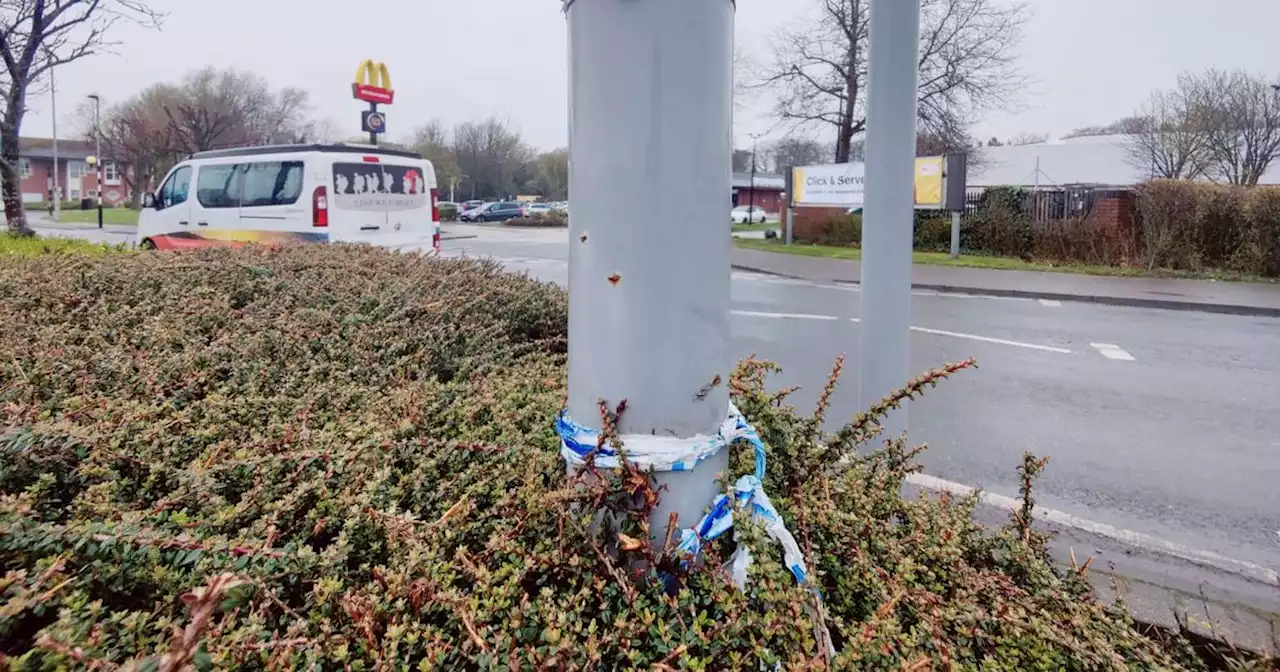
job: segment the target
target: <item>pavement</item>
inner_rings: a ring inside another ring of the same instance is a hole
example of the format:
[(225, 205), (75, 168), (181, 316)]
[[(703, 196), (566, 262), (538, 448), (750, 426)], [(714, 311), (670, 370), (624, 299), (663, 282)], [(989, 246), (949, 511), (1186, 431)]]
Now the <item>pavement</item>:
[[(1052, 458), (1036, 489), (1040, 525), (1057, 533), (1050, 552), (1059, 560), (1094, 558), (1092, 577), (1102, 594), (1110, 596), (1112, 576), (1124, 587), (1126, 604), (1138, 619), (1172, 626), (1174, 611), (1212, 617), (1215, 632), (1242, 647), (1277, 650), (1280, 612), (1280, 319), (1265, 315), (1226, 314), (1221, 310), (1166, 310), (1163, 305), (1119, 305), (1081, 300), (984, 295), (968, 287), (957, 293), (918, 286), (911, 296), (911, 367), (915, 372), (974, 356), (980, 368), (962, 373), (910, 405), (910, 439), (930, 446), (922, 457), (924, 471), (909, 482), (911, 491), (982, 489), (979, 520), (996, 526), (1006, 520), (1019, 486), (1016, 469), (1024, 450)], [(768, 274), (735, 269), (731, 277), (731, 356), (755, 355), (784, 367), (772, 384), (802, 386), (790, 400), (800, 409), (812, 409), (836, 355), (847, 354), (844, 380), (831, 399), (830, 429), (856, 416), (861, 289), (849, 266), (823, 266), (831, 275), (805, 279), (774, 266)], [(494, 257), (511, 271), (567, 286), (569, 235), (566, 229), (516, 229), (446, 224), (444, 256)], [(1232, 295), (1221, 305), (1245, 305)]]
[[(917, 264), (912, 266), (912, 283), (914, 288), (943, 292), (1062, 301), (1088, 302), (1122, 306), (1280, 317), (1280, 283), (1252, 283), (1181, 279), (1108, 277), (1065, 273), (964, 268)], [(738, 269), (821, 282), (861, 283), (861, 262), (735, 248), (732, 253), (732, 266)]]

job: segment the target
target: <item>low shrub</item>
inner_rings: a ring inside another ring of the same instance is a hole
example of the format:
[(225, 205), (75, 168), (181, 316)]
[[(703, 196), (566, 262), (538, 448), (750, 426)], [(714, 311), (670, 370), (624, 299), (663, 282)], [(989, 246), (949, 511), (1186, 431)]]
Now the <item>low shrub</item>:
[(1247, 216), (1241, 237), (1241, 245), (1235, 252), (1231, 265), (1235, 269), (1259, 274), (1269, 277), (1280, 277), (1280, 189), (1270, 187), (1248, 190), (1246, 200), (1246, 208)]
[[(1006, 529), (986, 531), (971, 520), (976, 497), (901, 497), (900, 489), (918, 454), (898, 440), (879, 445), (876, 422), (884, 409), (968, 366), (960, 363), (931, 373), (832, 435), (822, 431), (834, 374), (814, 415), (799, 414), (766, 385), (776, 366), (748, 360), (729, 381), (731, 394), (769, 446), (766, 488), (804, 550), (821, 602), (795, 582), (761, 529), (743, 523), (740, 541), (755, 549), (749, 585), (739, 592), (722, 566), (736, 543), (725, 537), (704, 548), (706, 562), (683, 568), (649, 546), (641, 521), (655, 494), (640, 473), (605, 473), (576, 485), (566, 478), (551, 420), (565, 398), (566, 295), (553, 286), (502, 273), (497, 263), (423, 258), (361, 246), (202, 249), (191, 253), (21, 258), (0, 264), (0, 329), (22, 337), (0, 339), (0, 650), (11, 669), (109, 668), (210, 669), (773, 669), (829, 666), (841, 669), (1200, 669), (1182, 644), (1157, 644), (1093, 598), (1083, 569), (1054, 570), (1040, 534), (1030, 528), (1031, 482), (1044, 463), (1028, 456), (1023, 465), (1025, 507)], [(611, 509), (620, 529), (593, 529), (592, 512)], [(749, 469), (749, 449), (735, 452), (733, 472)], [(618, 547), (619, 532), (639, 540)]]
[(913, 246), (915, 251), (936, 252), (949, 252), (951, 240), (951, 218), (950, 213), (928, 210), (916, 210), (914, 218), (914, 227)]
[(441, 221), (456, 221), (459, 214), (459, 207), (455, 204), (450, 204), (448, 205), (441, 205), (438, 207), (439, 215)]
[(801, 219), (797, 218), (793, 231), (793, 242), (804, 244), (857, 247), (861, 245), (862, 218), (860, 214), (827, 214)]
[(568, 218), (567, 214), (559, 211), (551, 211), (551, 212), (539, 214), (532, 216), (514, 218), (505, 222), (506, 226), (529, 227), (568, 227)]
[(45, 255), (74, 254), (97, 255), (126, 250), (123, 246), (94, 243), (84, 240), (69, 238), (32, 236), (18, 236), (5, 232), (0, 232), (0, 258), (15, 256), (27, 257)]

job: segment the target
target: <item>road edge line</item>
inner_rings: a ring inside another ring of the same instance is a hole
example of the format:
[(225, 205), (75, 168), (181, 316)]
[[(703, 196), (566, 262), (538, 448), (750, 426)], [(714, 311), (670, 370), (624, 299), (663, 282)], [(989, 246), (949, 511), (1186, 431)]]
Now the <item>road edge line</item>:
[[(1077, 529), (1133, 547), (1178, 558), (1196, 564), (1236, 575), (1275, 587), (1280, 587), (1280, 572), (1258, 564), (1225, 556), (1215, 552), (1192, 548), (1142, 533), (1082, 518), (1065, 512), (1038, 506), (1032, 511), (1035, 519), (1061, 526)], [(906, 482), (919, 487), (936, 492), (945, 491), (962, 496), (977, 492), (980, 501), (990, 506), (1010, 511), (1018, 511), (1022, 505), (1017, 499), (921, 473), (907, 475)]]

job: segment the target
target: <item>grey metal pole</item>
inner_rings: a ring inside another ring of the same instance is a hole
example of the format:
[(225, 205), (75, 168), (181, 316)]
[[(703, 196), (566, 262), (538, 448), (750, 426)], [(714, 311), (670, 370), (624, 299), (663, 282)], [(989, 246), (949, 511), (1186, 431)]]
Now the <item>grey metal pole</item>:
[[(685, 438), (714, 434), (727, 417), (729, 268), (730, 238), (724, 234), (725, 197), (731, 189), (733, 37), (733, 0), (574, 0), (566, 4), (570, 61), (570, 190), (573, 195), (573, 216), (570, 221), (568, 411), (577, 422), (599, 427), (598, 399), (612, 405), (628, 401), (617, 431), (622, 434)], [(668, 512), (678, 512), (681, 527), (694, 526), (720, 491), (714, 476), (728, 467), (726, 450), (689, 471), (655, 473), (654, 482), (668, 487), (652, 520), (655, 539), (666, 533)], [(618, 208), (619, 204), (655, 201), (660, 209)]]
[(103, 208), (103, 173), (104, 159), (101, 152), (100, 108), (100, 97), (96, 95), (90, 95), (95, 103), (95, 119), (94, 126), (95, 130), (96, 148), (95, 152), (96, 160), (97, 222), (98, 228), (102, 229), (104, 225)]
[(57, 126), (56, 85), (54, 69), (50, 68), (51, 113), (52, 117), (52, 143), (53, 165), (51, 176), (52, 180), (52, 215), (55, 222), (60, 221), (61, 199), (59, 179), (59, 152)]
[(788, 205), (786, 213), (786, 217), (784, 241), (785, 245), (791, 245), (793, 241), (794, 214), (794, 207)]
[[(866, 170), (863, 241), (859, 388), (860, 408), (865, 408), (906, 383), (909, 375), (910, 299), (913, 216), (914, 155), (916, 132), (920, 3), (897, 0), (872, 0), (870, 28)], [(885, 437), (895, 437), (907, 428), (907, 406), (885, 417)]]
[(960, 254), (961, 213), (960, 211), (952, 211), (950, 257), (957, 260)]

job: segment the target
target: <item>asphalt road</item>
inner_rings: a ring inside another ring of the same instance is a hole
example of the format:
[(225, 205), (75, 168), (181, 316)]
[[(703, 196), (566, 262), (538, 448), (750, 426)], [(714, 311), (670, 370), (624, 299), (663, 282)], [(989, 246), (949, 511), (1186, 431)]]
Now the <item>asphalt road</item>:
[[(931, 446), (923, 457), (928, 488), (936, 481), (978, 487), (997, 496), (1017, 496), (1016, 467), (1024, 450), (1051, 457), (1050, 465), (1038, 484), (1038, 503), (1058, 515), (1048, 525), (1062, 533), (1055, 554), (1099, 555), (1095, 567), (1110, 567), (1129, 580), (1263, 611), (1262, 622), (1280, 613), (1280, 327), (1279, 319), (915, 292), (912, 297), (912, 366), (917, 372), (973, 356), (980, 364), (927, 394), (910, 408), (910, 440)], [(834, 396), (830, 419), (837, 426), (857, 415), (856, 373), (860, 292), (856, 287), (829, 285), (735, 272), (732, 281), (732, 353), (740, 358), (754, 353), (784, 367), (777, 384), (803, 386), (793, 399), (800, 408), (812, 406), (837, 354), (847, 353), (844, 383)], [(567, 237), (564, 230), (515, 231), (498, 227), (452, 226), (447, 230), (444, 255), (495, 256), (511, 270), (563, 285), (567, 282)], [(1181, 598), (1159, 591), (1137, 596), (1153, 613), (1175, 607)], [(1005, 516), (996, 502), (984, 515), (995, 522)], [(1237, 640), (1252, 641), (1254, 635), (1242, 632)]]

